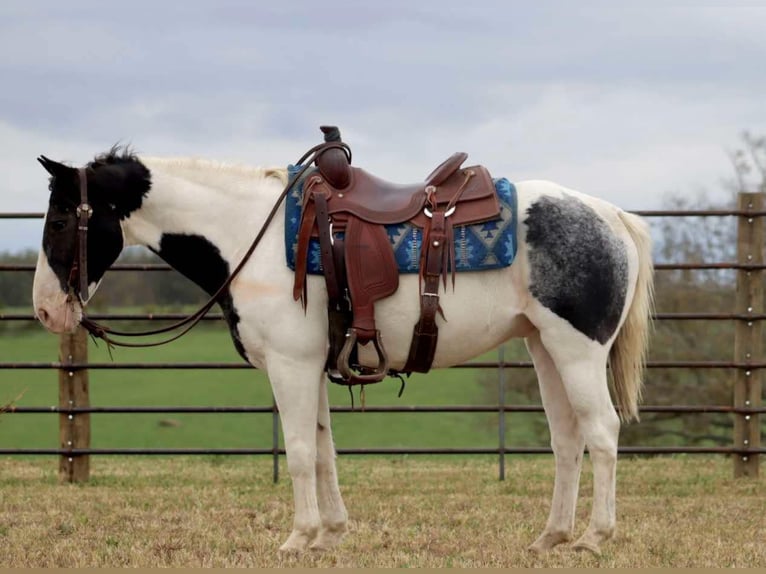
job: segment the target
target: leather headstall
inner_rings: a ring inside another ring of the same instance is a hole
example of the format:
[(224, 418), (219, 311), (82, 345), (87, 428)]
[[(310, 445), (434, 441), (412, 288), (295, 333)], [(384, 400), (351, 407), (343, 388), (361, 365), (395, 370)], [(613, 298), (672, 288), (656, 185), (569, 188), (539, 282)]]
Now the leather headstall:
[(86, 168), (78, 168), (80, 196), (80, 203), (76, 209), (77, 221), (77, 233), (75, 249), (75, 253), (70, 271), (68, 283), (71, 297), (72, 292), (78, 296), (83, 306), (87, 305), (89, 298), (89, 291), (87, 261), (87, 245), (88, 223), (94, 211), (88, 202)]

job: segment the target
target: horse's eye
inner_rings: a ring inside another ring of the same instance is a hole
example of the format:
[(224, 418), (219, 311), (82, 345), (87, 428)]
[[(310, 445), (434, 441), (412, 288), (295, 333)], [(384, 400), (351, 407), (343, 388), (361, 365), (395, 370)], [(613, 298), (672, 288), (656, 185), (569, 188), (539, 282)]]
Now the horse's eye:
[(55, 220), (50, 222), (50, 224), (51, 228), (55, 231), (62, 231), (67, 225), (67, 221), (65, 220)]

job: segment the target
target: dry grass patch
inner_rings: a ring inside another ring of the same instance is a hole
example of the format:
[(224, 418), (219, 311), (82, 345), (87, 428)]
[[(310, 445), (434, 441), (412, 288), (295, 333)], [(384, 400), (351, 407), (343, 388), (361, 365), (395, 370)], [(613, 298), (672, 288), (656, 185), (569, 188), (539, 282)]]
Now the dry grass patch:
[[(494, 458), (344, 458), (339, 461), (340, 484), (350, 513), (350, 532), (341, 547), (328, 553), (281, 557), (275, 551), (289, 533), (292, 517), (292, 493), (288, 479), (272, 485), (269, 460), (233, 458), (101, 458), (92, 459), (92, 481), (86, 485), (58, 485), (54, 460), (0, 460), (0, 566), (417, 566), (428, 567), (451, 566), (764, 566), (766, 560), (766, 480), (733, 480), (730, 462), (722, 458), (687, 457), (621, 460), (618, 469), (618, 533), (616, 539), (604, 545), (602, 557), (576, 552), (564, 546), (540, 558), (525, 551), (545, 524), (553, 479), (552, 461), (549, 457), (509, 458), (506, 482), (498, 482)], [(590, 510), (590, 468), (585, 469), (578, 508), (577, 535), (584, 530)]]

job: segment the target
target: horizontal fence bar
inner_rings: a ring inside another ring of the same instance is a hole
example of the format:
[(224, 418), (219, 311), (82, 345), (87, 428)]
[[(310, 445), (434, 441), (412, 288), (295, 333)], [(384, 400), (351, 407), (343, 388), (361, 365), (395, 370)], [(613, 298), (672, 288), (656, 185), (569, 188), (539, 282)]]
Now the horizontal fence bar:
[(742, 216), (761, 217), (766, 216), (766, 211), (747, 211), (731, 209), (695, 210), (637, 210), (629, 212), (643, 217), (711, 217), (736, 216)]
[[(747, 211), (731, 209), (695, 210), (629, 210), (629, 212), (643, 217), (711, 217), (734, 216), (746, 216), (759, 217), (766, 216), (766, 211)], [(46, 215), (42, 212), (5, 212), (0, 214), (0, 219), (42, 219)]]
[[(655, 320), (678, 320), (682, 321), (695, 320), (766, 320), (766, 314), (726, 313), (721, 312), (717, 313), (707, 312), (709, 313), (656, 313), (651, 317)], [(124, 313), (95, 313), (87, 315), (90, 319), (98, 321), (110, 320), (115, 321), (175, 321), (188, 318), (189, 314), (179, 313), (148, 313), (144, 314)], [(6, 314), (0, 313), (0, 321), (37, 321), (36, 317), (31, 313), (12, 313)], [(209, 313), (201, 319), (207, 321), (220, 321), (225, 317), (220, 313)]]
[[(0, 455), (52, 455), (73, 457), (87, 455), (146, 455), (150, 456), (163, 455), (275, 455), (275, 450), (271, 448), (232, 448), (228, 449), (180, 448), (157, 448), (153, 449), (123, 448), (64, 449), (58, 448), (18, 449), (1, 448)], [(495, 447), (472, 448), (338, 448), (336, 454), (343, 455), (500, 455), (501, 450)], [(679, 446), (666, 446), (660, 447), (640, 446), (630, 447), (618, 447), (618, 453), (623, 455), (640, 454), (733, 454), (745, 456), (766, 453), (766, 448), (745, 448), (706, 446), (693, 447)], [(551, 447), (506, 447), (502, 450), (503, 454), (552, 454)], [(285, 455), (284, 448), (276, 449), (276, 454)]]
[(46, 215), (42, 212), (15, 212), (11, 213), (7, 212), (2, 212), (0, 215), (0, 219), (41, 219)]
[[(766, 264), (751, 264), (732, 262), (712, 262), (708, 263), (655, 263), (653, 268), (657, 271), (682, 270), (762, 270), (766, 269)], [(162, 263), (121, 263), (110, 267), (108, 271), (124, 272), (129, 271), (135, 272), (140, 271), (159, 271), (164, 272), (174, 270), (169, 265)], [(21, 272), (33, 272), (37, 264), (29, 263), (0, 264), (0, 272), (6, 271)]]
[[(10, 406), (0, 410), (0, 414), (82, 414), (86, 413), (103, 414), (194, 414), (239, 413), (243, 414), (274, 413), (274, 406), (92, 406), (88, 407), (32, 406)], [(329, 410), (334, 413), (497, 413), (500, 405), (378, 405), (365, 407), (333, 406)], [(749, 414), (766, 413), (766, 406), (756, 407), (737, 407), (722, 405), (648, 405), (639, 407), (640, 413), (700, 413)], [(507, 412), (530, 413), (544, 413), (543, 405), (503, 405), (503, 410)]]
[(713, 262), (709, 263), (658, 263), (654, 264), (655, 271), (678, 270), (742, 270), (749, 271), (766, 269), (766, 264), (749, 264), (729, 262)]
[(762, 320), (766, 319), (766, 314), (760, 313), (727, 313), (719, 312), (717, 313), (709, 312), (707, 313), (656, 313), (651, 317), (655, 320), (671, 320), (676, 321), (699, 320), (712, 320), (716, 321), (721, 320)]
[[(77, 363), (43, 362), (0, 362), (0, 369), (27, 370), (41, 370), (50, 369), (75, 371), (84, 369), (103, 370), (148, 370), (155, 369), (159, 370), (174, 369), (182, 370), (195, 369), (216, 369), (225, 370), (256, 369), (248, 363), (208, 362), (180, 362), (172, 363), (152, 362), (144, 363), (136, 362), (114, 363)], [(766, 368), (766, 362), (702, 361), (690, 361), (650, 361), (646, 363), (647, 368), (673, 369), (677, 368), (758, 369)], [(502, 365), (498, 362), (469, 362), (445, 368), (458, 369), (495, 369)], [(534, 368), (531, 361), (505, 361), (502, 366), (508, 368)]]

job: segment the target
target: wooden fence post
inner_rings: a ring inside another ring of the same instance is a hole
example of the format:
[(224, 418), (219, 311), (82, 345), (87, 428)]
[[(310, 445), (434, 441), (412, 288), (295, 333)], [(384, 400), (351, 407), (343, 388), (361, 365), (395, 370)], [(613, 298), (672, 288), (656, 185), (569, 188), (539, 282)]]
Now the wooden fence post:
[[(62, 334), (60, 338), (59, 359), (62, 366), (59, 372), (59, 407), (61, 411), (59, 418), (59, 428), (60, 448), (65, 450), (90, 448), (90, 414), (65, 412), (74, 407), (86, 407), (90, 405), (89, 396), (88, 373), (87, 369), (70, 369), (65, 365), (88, 362), (88, 347), (87, 332), (79, 326), (74, 334)], [(86, 482), (89, 477), (89, 455), (73, 455), (64, 453), (60, 456), (59, 469), (59, 478), (61, 482)]]
[(504, 482), (505, 478), (505, 450), (506, 446), (505, 441), (506, 427), (505, 402), (506, 404), (505, 392), (506, 380), (505, 357), (505, 343), (499, 347), (498, 358), (498, 420), (499, 480)]
[[(738, 269), (736, 284), (736, 313), (745, 317), (736, 322), (734, 362), (747, 364), (762, 361), (762, 321), (747, 317), (763, 313), (763, 270)], [(764, 225), (766, 218), (759, 216), (739, 215), (738, 219), (737, 240), (737, 263), (747, 265), (764, 264)], [(745, 367), (736, 369), (733, 393), (733, 404), (735, 408), (745, 409), (759, 407), (761, 403), (762, 378), (760, 370)], [(760, 416), (756, 413), (739, 412), (734, 415), (734, 448), (753, 449), (760, 447)], [(759, 457), (757, 452), (734, 456), (734, 477), (757, 476), (759, 471)], [(764, 208), (764, 193), (740, 193), (738, 199), (738, 209), (743, 212), (761, 212)]]

